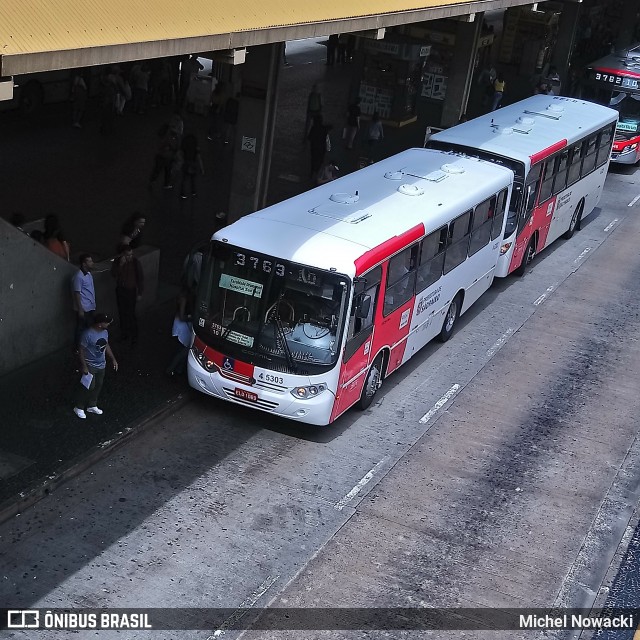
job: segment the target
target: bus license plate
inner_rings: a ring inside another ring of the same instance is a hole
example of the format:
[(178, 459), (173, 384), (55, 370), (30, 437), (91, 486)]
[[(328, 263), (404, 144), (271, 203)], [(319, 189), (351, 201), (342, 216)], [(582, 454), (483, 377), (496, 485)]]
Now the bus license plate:
[(258, 395), (255, 393), (239, 388), (234, 388), (234, 394), (237, 398), (252, 402), (258, 402)]

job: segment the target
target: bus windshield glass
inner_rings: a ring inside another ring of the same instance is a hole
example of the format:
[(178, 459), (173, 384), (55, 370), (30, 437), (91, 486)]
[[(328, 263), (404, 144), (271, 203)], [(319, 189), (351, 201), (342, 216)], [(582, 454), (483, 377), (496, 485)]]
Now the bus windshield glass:
[(333, 366), (337, 361), (349, 290), (349, 279), (343, 275), (294, 263), (271, 256), (213, 241), (201, 275), (194, 330), (201, 339), (213, 347), (262, 367), (286, 372), (312, 374), (321, 372)]
[(627, 139), (640, 135), (640, 94), (632, 94), (624, 92), (614, 94), (611, 100), (609, 106), (619, 112), (619, 120), (616, 129), (617, 136)]

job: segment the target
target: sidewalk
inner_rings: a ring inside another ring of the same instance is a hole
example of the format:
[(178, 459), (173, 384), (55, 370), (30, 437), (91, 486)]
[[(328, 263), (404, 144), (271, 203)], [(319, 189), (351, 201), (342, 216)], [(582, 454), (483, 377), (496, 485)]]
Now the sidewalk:
[(118, 373), (108, 368), (99, 406), (105, 411), (102, 416), (88, 414), (86, 420), (78, 419), (73, 412), (74, 398), (80, 375), (78, 361), (71, 348), (56, 352), (48, 357), (3, 377), (0, 386), (0, 405), (2, 409), (2, 445), (0, 451), (0, 519), (5, 515), (12, 515), (11, 506), (24, 506), (48, 493), (59, 477), (63, 476), (82, 459), (101, 451), (105, 454), (114, 443), (147, 417), (175, 404), (189, 393), (186, 376), (175, 379), (167, 377), (164, 372), (177, 347), (177, 342), (170, 336), (175, 304), (173, 299), (158, 306), (139, 318), (142, 331), (136, 348), (117, 342), (118, 328), (110, 330), (110, 344), (119, 363)]

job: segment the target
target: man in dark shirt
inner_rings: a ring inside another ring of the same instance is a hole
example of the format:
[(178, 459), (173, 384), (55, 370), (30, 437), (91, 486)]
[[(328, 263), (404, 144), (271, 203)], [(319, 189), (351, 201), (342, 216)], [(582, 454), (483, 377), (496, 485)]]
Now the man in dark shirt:
[(347, 125), (345, 131), (345, 141), (347, 149), (352, 149), (354, 141), (360, 127), (360, 122), (361, 110), (359, 104), (361, 99), (357, 98), (348, 108), (347, 121)]
[(138, 335), (138, 326), (136, 314), (136, 304), (142, 295), (144, 287), (144, 279), (142, 267), (139, 261), (133, 254), (133, 250), (130, 245), (123, 244), (119, 248), (119, 254), (112, 263), (111, 274), (116, 278), (116, 297), (120, 321), (121, 340), (131, 339), (132, 347), (137, 343)]

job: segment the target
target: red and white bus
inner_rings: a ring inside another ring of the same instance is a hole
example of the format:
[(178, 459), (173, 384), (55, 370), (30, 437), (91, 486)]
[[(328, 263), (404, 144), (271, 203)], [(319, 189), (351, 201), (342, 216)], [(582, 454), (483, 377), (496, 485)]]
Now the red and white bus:
[(637, 164), (640, 160), (640, 43), (629, 48), (607, 56), (587, 65), (583, 89), (585, 96), (607, 105), (619, 112), (619, 116), (611, 160), (612, 162), (624, 164)]
[(537, 95), (433, 135), (427, 144), (431, 148), (479, 157), (509, 168), (514, 172), (514, 188), (496, 275), (505, 276), (512, 272), (521, 275), (534, 256), (560, 237), (570, 238), (586, 216), (593, 211), (600, 199), (607, 173), (618, 113), (608, 107), (581, 100), (556, 96)]
[(327, 425), (355, 404), (367, 409), (384, 379), (437, 335), (445, 342), (452, 334), (457, 320), (492, 284), (500, 252), (514, 172), (490, 162), (426, 149), (412, 149), (248, 216), (214, 234), (202, 269), (194, 319), (195, 340), (187, 363), (190, 386), (208, 395), (314, 425)]

